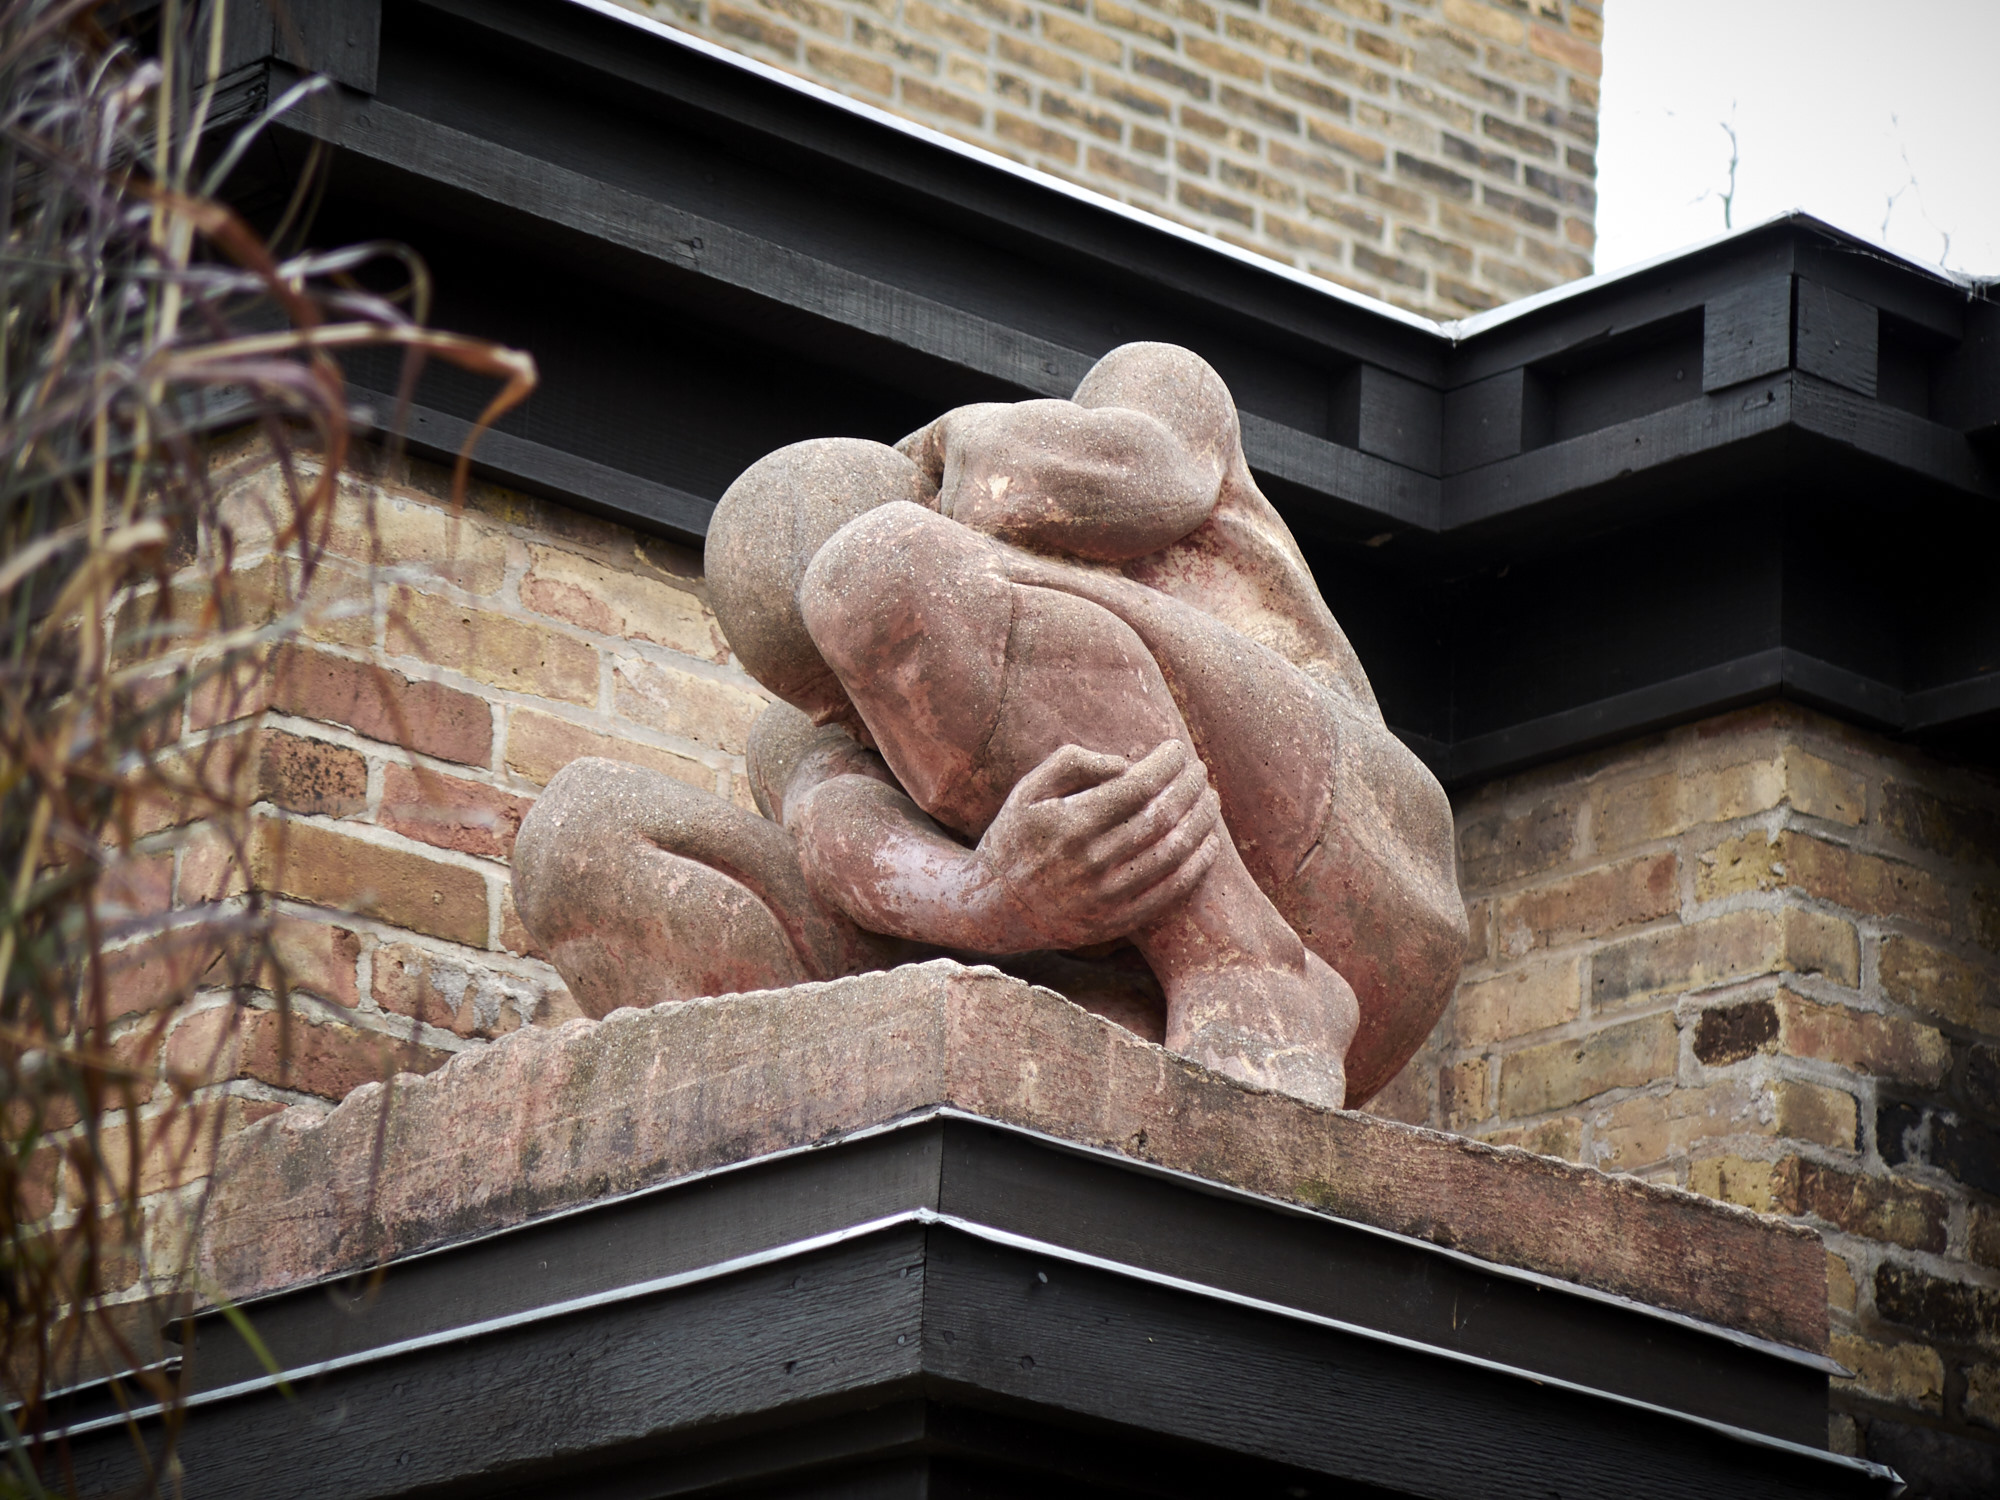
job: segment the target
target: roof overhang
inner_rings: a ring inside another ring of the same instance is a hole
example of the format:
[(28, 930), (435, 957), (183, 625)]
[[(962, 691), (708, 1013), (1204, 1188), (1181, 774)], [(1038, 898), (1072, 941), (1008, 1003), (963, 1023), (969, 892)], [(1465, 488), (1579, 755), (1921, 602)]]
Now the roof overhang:
[[(304, 1284), (183, 1324), (178, 1464), (199, 1494), (268, 1500), (341, 1495), (843, 1495), (975, 1494), (1488, 1496), (1616, 1491), (1633, 1496), (1889, 1496), (1901, 1487), (1890, 1470), (1824, 1451), (1828, 1359), (1603, 1293), (955, 1110), (935, 1108), (874, 1129), (745, 1161), (399, 1259), (387, 1273)], [(126, 1493), (138, 1476), (131, 1422), (148, 1437), (156, 1410), (130, 1412), (111, 1383), (77, 1390), (60, 1413), (81, 1492)], [(258, 1332), (254, 1349), (238, 1335), (246, 1312)]]
[[(1452, 784), (1779, 693), (1949, 752), (2000, 763), (2000, 590), (1993, 578), (2000, 478), (2000, 310), (1985, 287), (1917, 266), (1798, 213), (1456, 324), (1436, 324), (1301, 274), (593, 0), (326, 0), (325, 38), (288, 63), (282, 38), (244, 40), (233, 80), (239, 119), (312, 64), (341, 79), (339, 99), (293, 110), (233, 188), (252, 211), (317, 139), (337, 147), (318, 237), (409, 241), (436, 274), (436, 322), (531, 348), (543, 386), (477, 450), (488, 476), (697, 544), (722, 488), (757, 456), (800, 437), (845, 434), (891, 441), (958, 401), (1066, 395), (1101, 353), (1133, 338), (1165, 339), (1199, 350), (1232, 385), (1252, 467), (1295, 531), (1398, 731)], [(486, 393), (477, 383), (440, 371), (422, 383), (411, 440), (436, 454), (455, 453)], [(360, 361), (356, 386), (386, 408), (392, 372)]]

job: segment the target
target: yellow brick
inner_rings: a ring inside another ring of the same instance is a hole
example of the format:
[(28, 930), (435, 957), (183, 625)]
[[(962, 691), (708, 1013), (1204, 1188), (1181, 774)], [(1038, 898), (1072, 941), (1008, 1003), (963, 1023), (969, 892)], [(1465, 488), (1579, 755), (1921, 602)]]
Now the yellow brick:
[(1635, 1172), (1689, 1153), (1698, 1141), (1768, 1132), (1759, 1091), (1747, 1082), (1733, 1081), (1704, 1088), (1678, 1089), (1662, 1096), (1646, 1095), (1625, 1100), (1599, 1114), (1593, 1134), (1592, 1164), (1609, 1171)]
[(1989, 1032), (2000, 1031), (2000, 983), (1993, 970), (1898, 933), (1883, 940), (1879, 970), (1883, 991), (1894, 1002), (1931, 1013), (1970, 1029)]
[(371, 648), (375, 641), (375, 588), (366, 573), (323, 561), (316, 569), (311, 584), (300, 601), (305, 609), (301, 633), (305, 638), (360, 649)]
[(1983, 887), (1972, 892), (1969, 903), (1969, 934), (1973, 941), (1993, 952), (2000, 953), (2000, 887)]
[(641, 660), (626, 659), (617, 663), (614, 680), (615, 710), (622, 717), (658, 731), (737, 754), (744, 753), (750, 725), (769, 701), (758, 691), (689, 674)]
[(1696, 873), (1696, 899), (1707, 901), (1748, 892), (1775, 889), (1783, 880), (1783, 837), (1773, 838), (1758, 829), (1723, 842), (1700, 857)]
[(1105, 62), (1118, 62), (1123, 54), (1123, 44), (1095, 27), (1078, 23), (1046, 11), (1042, 16), (1044, 36), (1050, 41)]
[(919, 0), (906, 0), (903, 15), (904, 22), (912, 28), (953, 41), (974, 51), (984, 52), (990, 44), (992, 33), (986, 28), (966, 18)]
[(1443, 15), (1448, 22), (1497, 41), (1508, 47), (1519, 47), (1526, 41), (1527, 26), (1516, 17), (1506, 14), (1476, 0), (1444, 0)]
[[(1337, 42), (1345, 41), (1347, 28), (1332, 18), (1323, 5), (1301, 3), (1297, 0), (1269, 0), (1268, 13), (1277, 21)], [(1371, 14), (1367, 19), (1379, 19)]]
[(1084, 80), (1084, 69), (1070, 57), (1002, 34), (997, 40), (997, 51), (1001, 59), (1075, 87), (1080, 87)]
[(1452, 1035), (1457, 1046), (1467, 1047), (1519, 1037), (1573, 1020), (1579, 1014), (1581, 1001), (1580, 960), (1569, 958), (1527, 964), (1496, 977), (1462, 985), (1453, 1003)]
[(1246, 43), (1263, 51), (1296, 63), (1308, 62), (1310, 49), (1301, 40), (1244, 17), (1230, 16), (1226, 24), (1227, 32), (1232, 38)]
[(1787, 746), (1784, 756), (1784, 775), (1789, 801), (1796, 810), (1807, 815), (1854, 825), (1860, 825), (1866, 817), (1867, 781), (1862, 775), (1832, 764), (1796, 746)]
[(326, 540), (326, 550), (335, 556), (428, 574), (467, 592), (481, 595), (496, 592), (505, 576), (507, 536), (465, 515), (455, 516), (446, 508), (343, 483)]
[(842, 29), (843, 15), (834, 5), (821, 3), (817, 0), (757, 0), (763, 8), (782, 14), (802, 24), (830, 35), (839, 35)]
[(1831, 1357), (1855, 1372), (1853, 1379), (1834, 1379), (1835, 1390), (1849, 1390), (1897, 1405), (1941, 1413), (1944, 1376), (1942, 1361), (1934, 1349), (1919, 1344), (1885, 1344), (1837, 1331), (1831, 1340)]
[(1536, 54), (1593, 79), (1601, 76), (1603, 64), (1601, 49), (1592, 43), (1576, 39), (1545, 26), (1532, 27), (1529, 38), (1530, 48)]
[(1836, 1149), (1853, 1150), (1856, 1144), (1858, 1110), (1855, 1096), (1844, 1091), (1797, 1080), (1781, 1080), (1773, 1084), (1776, 1123), (1779, 1135), (1809, 1141)]
[(806, 48), (806, 65), (817, 75), (885, 96), (893, 92), (894, 74), (888, 65), (878, 60), (860, 56), (846, 50), (818, 43), (809, 43)]
[(1488, 1093), (1489, 1065), (1485, 1058), (1472, 1058), (1447, 1066), (1440, 1071), (1440, 1110), (1445, 1130), (1459, 1131), (1489, 1114)]
[(609, 568), (566, 550), (537, 546), (530, 549), (531, 567), (519, 586), (524, 607), (587, 630), (660, 645), (717, 663), (728, 660), (729, 648), (718, 622), (703, 602), (685, 590), (640, 574)]
[(1864, 853), (1799, 832), (1789, 832), (1781, 836), (1779, 858), (1785, 883), (1797, 886), (1810, 895), (1853, 911), (1917, 920), (1943, 931), (1949, 923), (1950, 891), (1941, 881), (1909, 864)]
[(1677, 856), (1669, 850), (1549, 881), (1498, 902), (1494, 919), (1502, 951), (1521, 954), (1536, 946), (1559, 947), (1582, 940), (1603, 938), (1619, 928), (1654, 921), (1678, 910)]
[(1527, 1048), (1502, 1058), (1500, 1113), (1508, 1118), (1542, 1114), (1616, 1088), (1639, 1086), (1673, 1074), (1678, 1054), (1677, 1033), (1672, 1016), (1663, 1014), (1601, 1029), (1579, 1038)]
[(1670, 772), (1601, 789), (1594, 799), (1594, 823), (1599, 850), (1610, 851), (1677, 835), (1699, 824), (1731, 821), (1776, 807), (1785, 793), (1782, 769), (1772, 762), (1754, 761), (1711, 769)]
[(267, 888), (305, 902), (371, 917), (389, 924), (476, 947), (486, 947), (489, 926), (487, 885), (484, 875), (419, 853), (364, 841), (309, 823), (291, 823), (281, 829), (265, 823), (255, 859), (259, 879)]
[(1702, 856), (1693, 879), (1697, 900), (1711, 900), (1757, 890), (1777, 890), (1782, 886), (1796, 886), (1811, 896), (1860, 912), (1908, 918), (1943, 928), (1950, 919), (1950, 891), (1919, 868), (1796, 832), (1769, 834), (1754, 831), (1726, 840)]
[(1980, 1265), (2000, 1269), (2000, 1207), (1983, 1204), (1973, 1204), (1969, 1220), (1968, 1248), (1971, 1260)]
[(1790, 1056), (1823, 1060), (1862, 1073), (1933, 1086), (1941, 1080), (1951, 1061), (1951, 1046), (1938, 1030), (1900, 1017), (1857, 1010), (1838, 1005), (1822, 1005), (1787, 991), (1778, 996), (1779, 1050)]
[(1691, 1191), (1725, 1202), (1741, 1205), (1762, 1213), (1773, 1212), (1775, 1199), (1772, 1162), (1745, 1159), (1732, 1154), (1696, 1160), (1690, 1164), (1688, 1185)]
[(1851, 1313), (1855, 1311), (1857, 1304), (1857, 1287), (1848, 1263), (1841, 1255), (1828, 1251), (1827, 1258), (1828, 1301), (1831, 1308)]
[(392, 600), (386, 647), (391, 656), (413, 656), (502, 689), (592, 706), (598, 698), (598, 655), (593, 647), (573, 637), (510, 616), (461, 605), (436, 596), (401, 587)]
[(1260, 60), (1230, 47), (1198, 37), (1188, 37), (1184, 42), (1184, 50), (1190, 58), (1218, 71), (1255, 82), (1262, 82), (1264, 75), (1264, 65)]
[(1418, 1062), (1406, 1067), (1364, 1106), (1365, 1112), (1380, 1118), (1391, 1119), (1410, 1124), (1428, 1126), (1433, 1125), (1433, 1104), (1428, 1087), (1432, 1070)]
[(1648, 933), (1601, 948), (1592, 958), (1592, 1002), (1598, 1008), (1640, 1003), (1662, 996), (1774, 971), (1781, 963), (1783, 924), (1778, 912), (1741, 911), (1691, 925)]
[(1539, 1155), (1551, 1156), (1573, 1161), (1581, 1160), (1583, 1122), (1575, 1116), (1567, 1116), (1523, 1127), (1514, 1127), (1483, 1134), (1480, 1139), (1491, 1145), (1517, 1147)]
[(1591, 1003), (1601, 1010), (1785, 970), (1823, 974), (1848, 987), (1858, 983), (1858, 941), (1852, 923), (1794, 907), (1780, 912), (1758, 910), (1734, 912), (1687, 926), (1662, 929), (1602, 947), (1592, 958)]
[(1784, 959), (1786, 967), (1796, 972), (1821, 974), (1844, 986), (1853, 987), (1859, 984), (1859, 957), (1858, 938), (1853, 925), (1841, 919), (1791, 906), (1783, 914)]
[(693, 786), (713, 792), (717, 772), (699, 762), (670, 751), (612, 736), (539, 711), (516, 708), (509, 712), (505, 762), (512, 772), (543, 786), (569, 761), (588, 756), (620, 761), (657, 771)]

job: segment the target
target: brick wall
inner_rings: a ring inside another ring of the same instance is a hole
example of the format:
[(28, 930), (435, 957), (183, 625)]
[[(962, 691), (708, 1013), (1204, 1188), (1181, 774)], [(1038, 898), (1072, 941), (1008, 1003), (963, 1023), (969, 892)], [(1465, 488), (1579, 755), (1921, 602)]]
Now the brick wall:
[[(293, 990), (287, 1046), (270, 990), (234, 1005), (221, 968), (157, 1050), (166, 1068), (203, 1080), (200, 1135), (160, 1133), (171, 1094), (162, 1082), (142, 1128), (144, 1235), (114, 1261), (126, 1300), (169, 1287), (212, 1154), (213, 1139), (287, 1105), (319, 1110), (395, 1070), (423, 1073), (520, 1026), (557, 1024), (581, 1014), (552, 967), (538, 956), (513, 910), (507, 859), (524, 810), (559, 767), (584, 754), (611, 756), (661, 771), (751, 807), (742, 754), (749, 725), (768, 698), (735, 664), (705, 603), (698, 553), (498, 488), (475, 483), (462, 516), (451, 515), (448, 471), (417, 461), (386, 462), (343, 488), (303, 630), (221, 710), (226, 693), (202, 693), (189, 704), (178, 753), (220, 755), (258, 785), (260, 821), (248, 855), (261, 882), (282, 894), (281, 948)], [(243, 869), (208, 828), (174, 825), (171, 810), (118, 897), (129, 910), (159, 909), (241, 889)], [(123, 1017), (111, 1034), (128, 1056), (150, 1054), (162, 999), (215, 956), (159, 942), (126, 951), (112, 988)], [(285, 563), (270, 555), (269, 500), (280, 493), (277, 473), (262, 446), (235, 446), (213, 460), (245, 579)], [(57, 1167), (60, 1139), (43, 1155), (47, 1207), (62, 1219), (77, 1200), (79, 1181)], [(122, 1123), (108, 1146), (125, 1150)]]
[[(1460, 863), (1474, 943), (1460, 992), (1432, 1040), (1374, 1111), (1672, 1184), (1811, 1223), (1827, 1237), (1837, 1356), (1856, 1372), (1838, 1391), (1832, 1438), (1920, 1476), (2000, 1472), (2000, 884), (2000, 788), (1822, 718), (1774, 704), (1611, 749), (1483, 788), (1460, 800)], [(555, 972), (535, 954), (510, 906), (506, 860), (522, 811), (560, 765), (589, 752), (645, 764), (749, 805), (741, 750), (764, 695), (734, 664), (706, 606), (695, 553), (495, 487), (475, 485), (463, 517), (452, 519), (443, 470), (400, 461), (346, 487), (304, 635), (255, 678), (263, 716), (222, 722), (206, 702), (192, 704), (184, 745), (235, 744), (286, 838), (255, 845), (260, 871), (284, 893), (297, 1021), (284, 1059), (268, 994), (238, 1013), (219, 989), (175, 1025), (168, 1062), (208, 1078), (205, 1119), (227, 1131), (288, 1104), (318, 1111), (393, 1067), (422, 1072), (523, 1024), (557, 1024), (577, 1013)], [(144, 1252), (125, 1267), (131, 1296), (168, 1271), (211, 1153), (156, 1141)], [(152, 871), (128, 895), (140, 907), (227, 888), (235, 873), (202, 833), (163, 829)], [(268, 568), (259, 515), (276, 478), (262, 452), (217, 455), (245, 572)], [(125, 1033), (139, 1035), (176, 955), (134, 953)], [(59, 1215), (78, 1189), (51, 1170), (48, 1201)]]
[(1462, 316), (1590, 273), (1603, 7), (1591, 0), (620, 0), (629, 8), (1004, 155), (1379, 298), (1440, 318)]
[(1666, 1183), (1813, 1224), (1826, 1238), (1836, 1357), (1856, 1373), (1837, 1387), (1834, 1445), (1889, 1461), (1937, 1494), (1990, 1493), (2000, 1480), (2000, 934), (2000, 784), (1933, 765), (1913, 752), (1795, 708), (1773, 705), (1720, 718), (1486, 786), (1459, 802), (1460, 875), (1472, 920), (1472, 954), (1457, 996), (1426, 1049), (1374, 1111)]

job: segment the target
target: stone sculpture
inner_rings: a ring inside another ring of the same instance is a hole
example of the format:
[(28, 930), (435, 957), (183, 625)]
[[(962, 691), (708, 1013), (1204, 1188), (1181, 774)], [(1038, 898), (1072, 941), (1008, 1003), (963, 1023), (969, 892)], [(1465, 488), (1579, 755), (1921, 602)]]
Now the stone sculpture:
[(742, 665), (779, 699), (753, 728), (747, 760), (759, 816), (659, 774), (601, 760), (576, 761), (554, 778), (521, 827), (514, 870), (520, 914), (587, 1011), (789, 985), (945, 954), (996, 963), (1224, 1073), (1330, 1105), (1365, 1101), (1395, 1074), (1430, 1031), (1456, 980), (1465, 938), (1447, 801), (1433, 777), (1386, 728), (1366, 679), (1285, 525), (1250, 478), (1231, 395), (1204, 360), (1172, 345), (1128, 344), (1100, 360), (1070, 399), (963, 406), (892, 447), (848, 438), (802, 442), (760, 459), (722, 497), (707, 542), (707, 574), (715, 611)]

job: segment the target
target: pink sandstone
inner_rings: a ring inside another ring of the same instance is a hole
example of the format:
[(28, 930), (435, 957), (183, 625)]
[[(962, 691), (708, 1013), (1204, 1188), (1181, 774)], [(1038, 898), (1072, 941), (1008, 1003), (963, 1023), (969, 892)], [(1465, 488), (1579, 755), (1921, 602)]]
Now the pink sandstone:
[(992, 970), (938, 961), (828, 982), (658, 1006), (516, 1033), (426, 1076), (394, 1079), (379, 1176), (370, 1190), (385, 1091), (369, 1084), (323, 1117), (294, 1110), (257, 1123), (223, 1145), (199, 1254), (205, 1285), (233, 1298), (372, 1266), (381, 1260), (715, 1167), (947, 1105), (1608, 1291), (1814, 1351), (1826, 1346), (1825, 1256), (1815, 1233), (1680, 1191), (1252, 1088), (1177, 1056), (1048, 992)]

